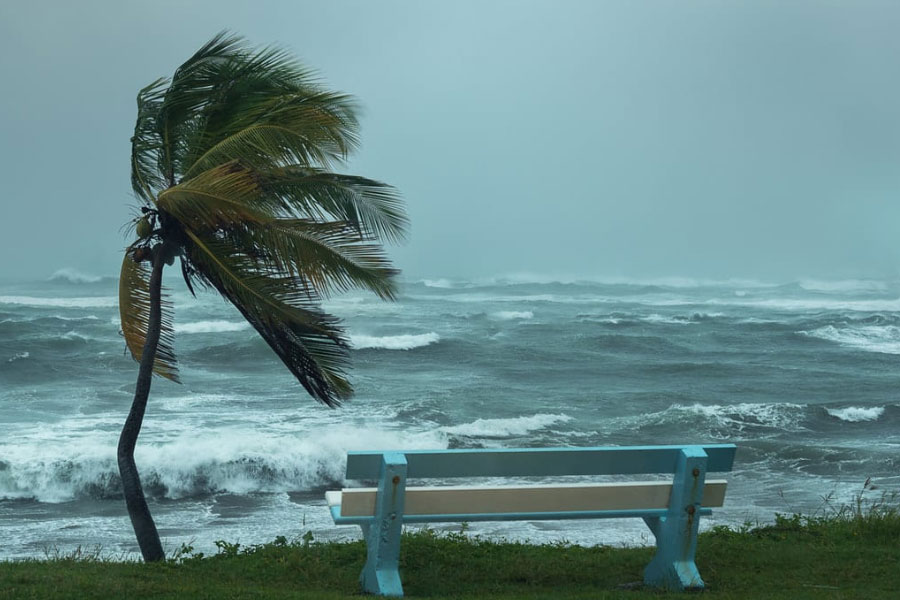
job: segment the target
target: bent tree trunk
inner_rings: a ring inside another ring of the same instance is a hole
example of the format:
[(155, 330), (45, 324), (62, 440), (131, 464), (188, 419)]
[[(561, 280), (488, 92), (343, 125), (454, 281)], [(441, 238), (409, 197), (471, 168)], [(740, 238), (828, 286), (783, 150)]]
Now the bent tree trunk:
[(161, 281), (164, 262), (162, 248), (153, 253), (151, 277), (149, 283), (150, 303), (150, 311), (145, 344), (143, 348), (133, 402), (119, 438), (117, 453), (117, 460), (127, 508), (144, 561), (148, 562), (164, 560), (164, 555), (158, 532), (148, 507), (134, 459), (134, 451), (137, 439), (140, 432), (151, 385), (153, 366), (161, 330)]

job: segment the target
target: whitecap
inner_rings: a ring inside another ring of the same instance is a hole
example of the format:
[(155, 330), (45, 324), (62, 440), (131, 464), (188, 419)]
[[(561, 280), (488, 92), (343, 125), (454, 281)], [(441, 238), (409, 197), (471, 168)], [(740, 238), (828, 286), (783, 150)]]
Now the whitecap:
[(10, 363), (20, 360), (26, 359), (30, 357), (30, 353), (26, 351), (17, 353), (6, 361)]
[(103, 277), (82, 272), (76, 269), (67, 267), (58, 270), (51, 275), (48, 279), (48, 281), (63, 281), (76, 284), (91, 283), (96, 283), (102, 280)]
[(845, 280), (814, 280), (808, 279), (799, 281), (798, 284), (801, 288), (808, 291), (836, 293), (861, 292), (880, 292), (887, 290), (887, 285), (884, 281), (855, 279)]
[(797, 332), (803, 335), (838, 343), (844, 346), (870, 352), (890, 354), (900, 354), (900, 327), (892, 325), (880, 326), (875, 325), (838, 327), (830, 325), (810, 331), (803, 331)]
[(358, 349), (376, 349), (399, 350), (408, 350), (426, 346), (436, 343), (440, 340), (440, 336), (434, 332), (430, 332), (423, 334), (415, 334), (384, 336), (373, 336), (357, 334), (350, 335), (350, 343), (353, 348)]
[(491, 314), (491, 316), (497, 319), (504, 320), (525, 320), (532, 319), (534, 315), (532, 311), (499, 311)]
[[(285, 431), (261, 430), (241, 424), (207, 431), (183, 427), (160, 439), (143, 441), (136, 450), (136, 460), (141, 466), (141, 477), (146, 493), (175, 499), (219, 492), (242, 494), (257, 492), (284, 492), (312, 489), (342, 481), (345, 473), (347, 452), (354, 450), (446, 449), (446, 436), (434, 431), (412, 432), (370, 423), (366, 425), (324, 425), (299, 435), (295, 425)], [(102, 418), (82, 423), (73, 436), (70, 431), (72, 421), (35, 435), (21, 435), (14, 444), (1, 444), (0, 498), (34, 498), (43, 502), (59, 503), (82, 497), (115, 497), (121, 493), (116, 463), (114, 437), (100, 430), (119, 425), (121, 418)]]
[(473, 422), (452, 426), (441, 427), (440, 431), (447, 434), (474, 437), (495, 437), (518, 436), (556, 424), (571, 421), (573, 417), (563, 414), (537, 414), (512, 418), (488, 419), (478, 419)]
[(7, 304), (40, 307), (75, 308), (109, 308), (117, 306), (117, 298), (113, 297), (87, 297), (55, 298), (24, 296), (0, 296), (0, 304)]
[(663, 411), (649, 415), (641, 415), (640, 423), (669, 423), (673, 421), (694, 421), (700, 417), (714, 427), (741, 432), (748, 428), (761, 427), (792, 431), (801, 431), (805, 406), (791, 403), (741, 403), (732, 405), (706, 404), (695, 403), (691, 405), (675, 404)]
[(885, 408), (878, 406), (861, 407), (853, 406), (837, 409), (833, 409), (825, 408), (827, 414), (840, 420), (848, 422), (853, 422), (874, 421), (880, 418), (884, 414)]
[(444, 289), (448, 289), (454, 287), (453, 282), (449, 280), (444, 278), (438, 279), (424, 279), (420, 281), (425, 287)]
[(219, 320), (190, 322), (181, 324), (177, 323), (174, 326), (174, 332), (179, 333), (191, 334), (200, 333), (213, 333), (234, 332), (248, 329), (251, 325), (247, 322), (236, 322)]

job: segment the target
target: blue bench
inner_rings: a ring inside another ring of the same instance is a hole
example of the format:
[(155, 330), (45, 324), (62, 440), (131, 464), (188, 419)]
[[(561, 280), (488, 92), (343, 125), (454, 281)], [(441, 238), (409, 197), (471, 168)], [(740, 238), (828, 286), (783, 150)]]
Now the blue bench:
[[(736, 448), (733, 444), (714, 445), (396, 451), (348, 453), (346, 475), (348, 480), (377, 480), (376, 488), (347, 488), (325, 494), (335, 524), (361, 525), (367, 545), (367, 560), (360, 577), (364, 592), (390, 596), (403, 596), (398, 567), (402, 523), (411, 523), (576, 519), (642, 517), (657, 540), (657, 552), (643, 573), (645, 585), (675, 590), (698, 589), (704, 585), (694, 561), (699, 519), (724, 502), (726, 481), (705, 479), (708, 472), (731, 471)], [(407, 479), (587, 476), (672, 474), (672, 481), (648, 481), (535, 485), (406, 487)]]

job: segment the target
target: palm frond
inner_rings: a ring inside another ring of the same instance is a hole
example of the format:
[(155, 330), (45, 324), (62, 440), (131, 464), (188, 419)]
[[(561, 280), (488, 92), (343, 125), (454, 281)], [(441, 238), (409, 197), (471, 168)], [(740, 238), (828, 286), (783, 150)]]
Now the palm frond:
[(158, 201), (159, 206), (191, 229), (207, 228), (211, 229), (243, 222), (262, 223), (276, 218), (281, 207), (278, 199), (264, 193), (260, 179), (255, 172), (243, 166), (236, 160), (210, 169), (194, 178), (171, 187), (159, 194)]
[(228, 106), (235, 114), (233, 118), (215, 126), (208, 120), (202, 138), (195, 140), (193, 146), (199, 154), (186, 160), (184, 179), (230, 159), (239, 159), (258, 168), (270, 168), (293, 164), (316, 165), (326, 167), (343, 160), (357, 144), (355, 106), (350, 96), (302, 88), (286, 91), (282, 89), (265, 90)]
[(345, 373), (349, 357), (347, 342), (336, 318), (322, 312), (317, 305), (318, 297), (315, 289), (302, 279), (267, 269), (253, 256), (247, 253), (236, 253), (233, 245), (216, 239), (202, 239), (196, 232), (185, 230), (190, 243), (185, 252), (194, 268), (192, 275), (206, 285), (215, 289), (232, 303), (265, 340), (290, 371), (313, 397), (329, 406), (336, 406), (353, 392)]
[(338, 174), (301, 166), (291, 166), (267, 171), (261, 174), (267, 191), (281, 199), (287, 209), (299, 217), (317, 220), (334, 220), (349, 223), (366, 239), (383, 238), (392, 241), (399, 241), (405, 237), (408, 222), (401, 199), (393, 187), (377, 181), (357, 176)]
[[(133, 248), (129, 248), (126, 252), (121, 268), (119, 282), (119, 307), (122, 332), (127, 346), (134, 360), (140, 362), (144, 350), (150, 313), (150, 270), (142, 263), (135, 262), (132, 257)], [(163, 294), (161, 320), (161, 332), (153, 367), (155, 373), (176, 382), (179, 382), (176, 357), (174, 350), (174, 337), (171, 301)]]
[(222, 237), (236, 248), (251, 252), (259, 264), (266, 265), (268, 269), (292, 275), (306, 282), (323, 295), (355, 289), (368, 289), (383, 299), (395, 299), (396, 285), (394, 278), (398, 271), (393, 269), (381, 245), (362, 242), (355, 228), (344, 222), (321, 223), (303, 219), (279, 219), (264, 224), (250, 223), (223, 231)]
[(137, 96), (138, 114), (133, 135), (131, 139), (132, 146), (131, 175), (132, 187), (136, 195), (148, 203), (152, 202), (156, 190), (165, 188), (165, 181), (156, 167), (162, 147), (162, 142), (157, 130), (157, 118), (168, 79), (160, 78), (140, 90)]
[(246, 53), (241, 37), (223, 31), (216, 35), (176, 70), (159, 106), (156, 119), (157, 129), (162, 145), (158, 158), (157, 168), (166, 181), (171, 185), (175, 184), (176, 168), (180, 158), (187, 150), (185, 142), (189, 135), (185, 135), (196, 127), (191, 121), (199, 109), (209, 102), (211, 88), (214, 84), (221, 66)]

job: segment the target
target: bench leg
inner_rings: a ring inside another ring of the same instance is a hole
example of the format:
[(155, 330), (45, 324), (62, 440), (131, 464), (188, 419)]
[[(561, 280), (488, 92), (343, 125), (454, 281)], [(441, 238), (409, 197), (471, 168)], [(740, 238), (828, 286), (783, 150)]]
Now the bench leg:
[(375, 509), (375, 516), (372, 522), (362, 527), (367, 546), (367, 561), (359, 578), (363, 591), (367, 593), (386, 596), (404, 596), (398, 568), (406, 478), (406, 460), (402, 454), (384, 454)]
[(645, 585), (665, 588), (671, 590), (702, 589), (704, 585), (694, 561), (695, 556), (702, 495), (705, 479), (707, 456), (701, 447), (690, 447), (682, 450), (676, 470), (667, 515), (661, 518), (648, 518), (644, 520), (657, 539), (657, 553), (644, 572)]

